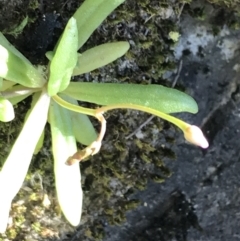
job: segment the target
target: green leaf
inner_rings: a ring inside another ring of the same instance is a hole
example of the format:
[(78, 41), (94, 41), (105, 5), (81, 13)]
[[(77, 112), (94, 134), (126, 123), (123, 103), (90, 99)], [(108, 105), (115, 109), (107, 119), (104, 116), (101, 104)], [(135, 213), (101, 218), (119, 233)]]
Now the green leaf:
[[(68, 110), (68, 115), (72, 116), (71, 117), (72, 125), (74, 135), (77, 141), (82, 144), (87, 146), (97, 139), (97, 134), (92, 124), (87, 115), (72, 111)], [(78, 102), (75, 100), (69, 97), (61, 95), (62, 98), (70, 103), (78, 106)]]
[(17, 104), (32, 94), (25, 94), (27, 95), (22, 95), (9, 98), (9, 102), (10, 101), (12, 105), (16, 105)]
[(10, 101), (1, 97), (0, 98), (0, 121), (4, 122), (8, 122), (14, 119), (15, 116), (14, 111), (13, 105), (12, 105)]
[[(42, 93), (39, 92), (35, 93), (32, 97), (31, 107), (27, 112), (24, 119), (24, 124), (27, 120), (27, 119), (30, 114), (33, 107), (37, 102), (41, 94)], [(34, 151), (34, 155), (36, 155), (41, 149), (43, 145), (45, 132), (44, 129), (37, 143)]]
[(125, 54), (128, 51), (129, 47), (129, 43), (127, 42), (117, 42), (113, 43), (106, 43), (90, 49), (84, 52), (78, 56), (78, 62), (76, 67), (74, 68), (73, 75), (78, 75), (89, 72), (95, 69), (99, 68), (108, 64), (114, 61)]
[(49, 121), (51, 126), (52, 140), (52, 144), (54, 160), (55, 181), (56, 185), (58, 200), (61, 208), (66, 218), (73, 226), (77, 226), (80, 221), (82, 210), (82, 198), (81, 177), (79, 167), (79, 165), (75, 165), (69, 166), (65, 164), (68, 158), (74, 154), (77, 150), (76, 145), (76, 141), (73, 134), (71, 118), (67, 110), (58, 105), (58, 104), (52, 100), (49, 113)]
[(41, 75), (36, 68), (31, 65), (28, 61), (25, 61), (20, 57), (14, 53), (7, 49), (1, 45), (0, 46), (0, 77), (5, 78), (3, 79), (9, 80), (27, 87), (36, 88), (41, 87), (44, 85), (45, 81)]
[(151, 85), (129, 84), (90, 83), (84, 82), (72, 82), (68, 87), (63, 93), (75, 99), (88, 102), (93, 103), (100, 105), (134, 104), (147, 107), (166, 113), (188, 112), (195, 113), (198, 111), (198, 106), (194, 99), (190, 96), (186, 94), (175, 89), (169, 88), (159, 85)]
[(68, 85), (71, 79), (72, 73), (77, 63), (78, 54), (77, 53), (78, 33), (76, 21), (73, 17), (68, 22), (68, 23), (61, 38), (50, 64), (50, 75), (48, 85), (48, 92), (50, 96), (56, 95), (59, 92), (63, 91)]
[(12, 149), (3, 166), (0, 173), (0, 191), (1, 195), (0, 216), (0, 231), (1, 233), (5, 232), (7, 225), (9, 212), (12, 200), (18, 192), (21, 187), (27, 173), (29, 165), (30, 164), (35, 147), (44, 128), (47, 120), (48, 107), (50, 100), (49, 96), (44, 92), (43, 92), (31, 112), (12, 148)]
[(53, 51), (49, 51), (45, 53), (45, 55), (49, 61), (52, 61), (54, 54), (54, 52)]
[(34, 151), (34, 155), (38, 154), (41, 149), (42, 149), (44, 141), (45, 136), (45, 132), (44, 129), (37, 143)]
[(7, 50), (11, 52), (15, 55), (22, 59), (25, 63), (26, 61), (26, 64), (30, 64), (32, 63), (11, 44), (10, 43), (4, 36), (0, 31), (0, 45), (1, 45), (7, 49)]
[(110, 13), (122, 3), (126, 0), (85, 0), (75, 13), (73, 16), (77, 20), (78, 32), (78, 49), (83, 46), (83, 45), (91, 35), (96, 28), (103, 22)]
[(73, 128), (74, 135), (77, 141), (82, 144), (87, 146), (97, 139), (97, 135), (95, 130), (92, 124), (87, 115), (71, 111), (71, 113)]
[(16, 84), (15, 82), (7, 81), (8, 80), (3, 80), (2, 83), (0, 90), (0, 91), (4, 91), (10, 88)]
[(23, 86), (19, 85), (17, 85), (13, 86), (14, 82), (6, 81), (5, 82), (4, 80), (2, 89), (5, 90), (5, 89), (7, 90), (2, 92), (2, 96), (7, 99), (14, 105), (31, 95), (37, 90), (35, 89), (36, 90), (29, 88), (24, 88)]

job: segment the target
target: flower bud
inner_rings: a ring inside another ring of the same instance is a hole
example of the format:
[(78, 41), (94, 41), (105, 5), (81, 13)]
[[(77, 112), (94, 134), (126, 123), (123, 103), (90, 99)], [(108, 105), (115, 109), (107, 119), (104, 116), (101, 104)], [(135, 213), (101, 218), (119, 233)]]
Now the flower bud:
[(204, 136), (200, 128), (194, 125), (189, 125), (185, 130), (184, 132), (184, 136), (187, 141), (191, 143), (201, 147), (205, 149), (206, 147), (207, 149), (209, 145), (208, 142)]

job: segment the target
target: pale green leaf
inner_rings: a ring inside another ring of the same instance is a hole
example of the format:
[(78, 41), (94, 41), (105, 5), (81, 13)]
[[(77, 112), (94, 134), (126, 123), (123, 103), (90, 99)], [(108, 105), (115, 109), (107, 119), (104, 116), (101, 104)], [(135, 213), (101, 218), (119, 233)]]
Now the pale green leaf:
[(165, 113), (174, 113), (186, 111), (187, 112), (195, 113), (199, 110), (197, 104), (194, 99), (190, 96), (173, 88), (169, 88), (159, 85), (123, 84), (99, 83), (77, 82), (72, 82), (68, 87), (63, 93), (75, 99), (88, 102), (93, 103), (100, 105), (105, 105), (132, 104), (136, 105), (143, 106)]
[[(81, 113), (73, 112), (75, 111), (66, 110), (68, 111), (68, 115), (72, 116), (71, 117), (73, 132), (75, 137), (78, 142), (84, 145), (89, 145), (94, 141), (97, 139), (97, 134), (92, 124), (87, 115)], [(75, 100), (69, 97), (61, 95), (62, 98), (67, 101), (71, 103), (71, 104), (78, 105), (78, 102)]]
[(0, 89), (2, 91), (4, 91), (10, 88), (16, 84), (16, 83), (11, 81), (5, 80), (3, 80), (2, 83), (2, 85)]
[(44, 85), (45, 81), (37, 69), (27, 61), (25, 61), (20, 57), (12, 52), (1, 45), (0, 46), (0, 77), (5, 78), (3, 79), (9, 80), (27, 87), (38, 88), (36, 87), (41, 87)]
[(9, 102), (10, 101), (12, 105), (15, 105), (20, 102), (26, 98), (31, 95), (30, 92), (29, 94), (17, 96), (9, 98)]
[(20, 52), (6, 39), (4, 35), (0, 32), (0, 45), (1, 45), (6, 48), (6, 49), (10, 51), (15, 55), (22, 59), (26, 64), (31, 64), (31, 62)]
[(49, 61), (52, 61), (54, 54), (54, 52), (53, 51), (49, 51), (45, 53), (45, 55)]
[(74, 68), (73, 75), (78, 75), (89, 72), (95, 69), (99, 68), (108, 64), (114, 61), (125, 54), (128, 51), (129, 47), (129, 43), (127, 42), (117, 42), (113, 43), (106, 43), (90, 49), (84, 52), (78, 56), (78, 62), (76, 67)]
[(78, 32), (78, 49), (84, 44), (91, 35), (96, 28), (103, 22), (110, 13), (122, 3), (126, 0), (85, 0), (75, 13), (73, 16), (77, 20)]
[(72, 128), (71, 116), (69, 115), (68, 111), (52, 101), (51, 103), (49, 115), (49, 121), (51, 126), (52, 140), (52, 146), (54, 159), (54, 163), (55, 181), (57, 192), (58, 200), (61, 208), (66, 218), (73, 226), (77, 226), (80, 221), (82, 210), (82, 196), (81, 179), (79, 165), (74, 165), (70, 166), (66, 165), (66, 162), (70, 156), (71, 156), (77, 151), (76, 144)]
[(13, 105), (12, 105), (10, 101), (1, 97), (0, 98), (0, 121), (4, 122), (8, 122), (14, 119), (15, 116), (14, 111)]
[(72, 121), (74, 135), (77, 141), (82, 144), (85, 145), (89, 145), (94, 141), (97, 139), (97, 134), (92, 124), (87, 115), (71, 111)]
[(30, 88), (24, 88), (24, 87), (20, 85), (17, 85), (11, 86), (16, 83), (8, 81), (3, 81), (3, 89), (7, 89), (1, 93), (3, 97), (7, 99), (14, 105), (26, 98), (30, 95), (33, 94), (36, 89), (35, 90)]
[(68, 85), (71, 79), (72, 73), (77, 63), (78, 54), (77, 53), (78, 33), (76, 21), (73, 17), (68, 22), (67, 26), (66, 26), (63, 34), (61, 37), (60, 41), (57, 46), (57, 47), (50, 64), (50, 75), (48, 85), (48, 92), (50, 96), (55, 95), (65, 89)]
[(28, 170), (29, 165), (31, 161), (34, 150), (38, 140), (45, 126), (47, 119), (48, 108), (50, 100), (49, 96), (44, 92), (43, 92), (31, 112), (12, 148), (12, 149), (3, 166), (0, 173), (0, 191), (1, 195), (0, 216), (0, 231), (1, 233), (5, 232), (7, 226), (9, 210), (13, 199), (18, 192), (21, 187)]
[[(27, 112), (24, 119), (24, 124), (27, 121), (28, 117), (30, 114), (33, 107), (34, 107), (38, 100), (41, 94), (42, 93), (38, 92), (36, 93), (32, 96), (31, 108), (27, 111)], [(36, 145), (34, 152), (35, 155), (40, 151), (43, 145), (44, 139), (44, 134), (45, 132), (44, 129)]]

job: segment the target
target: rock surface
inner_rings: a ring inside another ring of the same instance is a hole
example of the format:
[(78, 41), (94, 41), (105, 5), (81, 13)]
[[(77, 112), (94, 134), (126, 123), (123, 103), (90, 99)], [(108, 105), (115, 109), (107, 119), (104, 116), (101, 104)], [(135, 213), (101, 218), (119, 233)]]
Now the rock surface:
[[(196, 116), (188, 117), (189, 121), (200, 125), (205, 132), (211, 145), (206, 152), (182, 142), (181, 135), (178, 143), (173, 147), (177, 157), (177, 161), (173, 163), (168, 163), (168, 167), (173, 171), (173, 175), (163, 184), (150, 184), (146, 190), (137, 195), (142, 200), (143, 206), (128, 214), (128, 223), (118, 228), (109, 228), (109, 237), (103, 240), (111, 241), (132, 240), (175, 240), (214, 241), (227, 240), (236, 241), (240, 239), (239, 227), (240, 223), (240, 196), (239, 187), (240, 179), (239, 175), (240, 163), (240, 95), (239, 91), (240, 75), (239, 69), (240, 57), (240, 31), (229, 30), (224, 24), (217, 35), (213, 34), (211, 20), (216, 12), (208, 4), (207, 17), (204, 21), (198, 20), (183, 14), (180, 25), (181, 33), (180, 41), (176, 47), (176, 57), (182, 59), (183, 64), (180, 76), (178, 81), (186, 87), (188, 92), (198, 101), (200, 111)], [(198, 217), (199, 227), (195, 218)], [(194, 206), (196, 216), (192, 211)], [(189, 53), (184, 55), (181, 53)]]

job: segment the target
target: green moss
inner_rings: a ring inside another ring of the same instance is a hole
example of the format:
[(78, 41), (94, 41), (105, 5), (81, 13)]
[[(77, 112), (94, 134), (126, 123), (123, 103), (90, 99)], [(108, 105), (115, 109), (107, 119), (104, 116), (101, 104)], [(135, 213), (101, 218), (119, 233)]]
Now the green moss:
[(220, 6), (229, 8), (234, 11), (240, 13), (240, 9), (239, 0), (208, 0), (209, 2), (213, 4), (220, 5)]
[[(10, 240), (14, 240), (16, 238), (17, 234), (17, 230), (13, 229), (15, 228), (12, 228), (8, 229), (6, 234)], [(2, 239), (0, 239), (0, 240), (4, 240)]]
[(38, 234), (41, 230), (41, 224), (38, 222), (36, 222), (31, 225), (32, 227), (35, 231), (36, 232), (38, 232)]

